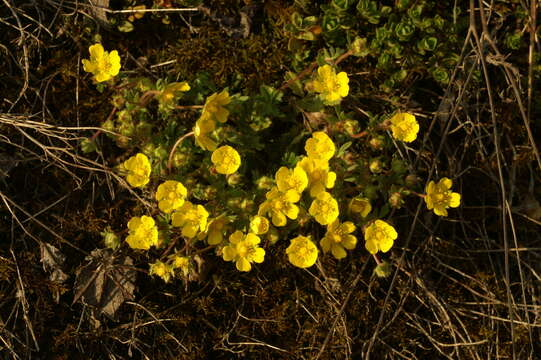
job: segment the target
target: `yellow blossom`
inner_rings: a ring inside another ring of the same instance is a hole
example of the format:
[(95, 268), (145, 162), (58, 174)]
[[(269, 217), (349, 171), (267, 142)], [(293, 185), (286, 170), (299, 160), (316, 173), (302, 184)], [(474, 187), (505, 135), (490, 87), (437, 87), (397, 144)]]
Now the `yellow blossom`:
[(257, 235), (259, 235), (267, 233), (269, 229), (269, 221), (266, 217), (257, 215), (251, 219), (249, 227), (250, 227), (250, 231)]
[(230, 244), (223, 248), (222, 256), (225, 261), (235, 261), (237, 270), (246, 272), (251, 270), (251, 262), (262, 263), (265, 255), (265, 250), (259, 247), (260, 239), (258, 236), (252, 233), (245, 235), (240, 231), (235, 231), (229, 238)]
[(275, 176), (277, 187), (279, 191), (285, 194), (289, 201), (294, 202), (298, 201), (300, 199), (300, 195), (308, 185), (308, 178), (306, 172), (302, 168), (298, 167), (294, 169), (289, 169), (286, 167), (282, 167), (276, 172)]
[(258, 215), (263, 216), (267, 214), (270, 214), (273, 224), (278, 227), (285, 226), (287, 222), (286, 217), (294, 220), (298, 217), (299, 209), (292, 201), (291, 202), (285, 194), (281, 192), (274, 186), (270, 191), (266, 193), (266, 199), (259, 207)]
[(241, 162), (240, 156), (236, 150), (230, 146), (226, 145), (217, 149), (212, 153), (211, 158), (212, 163), (216, 166), (216, 170), (218, 173), (227, 175), (236, 172), (240, 166)]
[(101, 44), (97, 43), (89, 47), (90, 59), (82, 59), (84, 72), (85, 71), (93, 74), (96, 81), (101, 82), (109, 80), (118, 74), (121, 66), (120, 63), (120, 58), (116, 50), (109, 52), (105, 51)]
[(139, 153), (127, 159), (121, 166), (121, 169), (127, 172), (126, 181), (133, 187), (141, 187), (145, 185), (149, 182), (150, 177), (151, 167), (150, 162), (147, 156), (141, 153)]
[(185, 201), (182, 207), (173, 213), (171, 220), (173, 226), (182, 228), (182, 235), (188, 238), (192, 238), (195, 237), (198, 231), (204, 231), (206, 228), (208, 216), (209, 215), (205, 208), (201, 205), (197, 205), (193, 204), (189, 201)]
[(419, 125), (414, 115), (407, 113), (397, 113), (390, 120), (391, 124), (391, 128), (392, 134), (395, 139), (400, 140), (406, 142), (411, 142), (415, 140), (417, 136), (419, 129)]
[(330, 138), (325, 132), (320, 131), (312, 133), (312, 137), (307, 140), (305, 145), (305, 149), (309, 158), (316, 160), (322, 160), (327, 161), (333, 157), (335, 152), (335, 146), (333, 142)]
[(182, 183), (172, 180), (168, 180), (158, 186), (155, 196), (158, 202), (158, 206), (161, 211), (168, 214), (177, 209), (181, 207), (184, 203), (185, 199), (187, 195), (187, 190)]
[(351, 200), (349, 204), (349, 208), (351, 212), (360, 214), (364, 219), (371, 211), (372, 209), (369, 199), (362, 197), (356, 197)]
[(207, 237), (207, 243), (210, 245), (217, 245), (222, 243), (224, 235), (228, 227), (229, 222), (228, 218), (224, 216), (220, 216), (209, 221), (207, 225), (206, 230), (198, 235), (198, 239), (202, 240)]
[(173, 269), (180, 269), (182, 272), (185, 277), (189, 274), (190, 266), (190, 262), (189, 258), (185, 256), (175, 255), (174, 255), (173, 259), (173, 263), (172, 265)]
[(347, 256), (345, 249), (351, 250), (354, 249), (357, 243), (357, 238), (349, 233), (355, 231), (356, 226), (351, 222), (345, 222), (341, 224), (338, 219), (328, 225), (326, 234), (320, 242), (321, 247), (325, 253), (331, 251), (333, 255), (336, 259), (341, 259)]
[(152, 246), (158, 246), (159, 242), (158, 237), (158, 230), (156, 226), (153, 218), (148, 216), (144, 216), (140, 217), (132, 217), (127, 225), (129, 231), (129, 235), (127, 236), (126, 241), (131, 248), (134, 249), (148, 250)]
[(193, 130), (196, 144), (205, 150), (209, 151), (213, 151), (217, 148), (217, 143), (208, 136), (215, 130), (216, 126), (215, 121), (210, 118), (206, 117), (204, 118), (202, 117), (197, 120)]
[(158, 260), (154, 263), (150, 264), (150, 275), (156, 275), (163, 279), (165, 282), (169, 282), (170, 278), (174, 275), (174, 270), (172, 266), (161, 261)]
[(224, 123), (228, 120), (229, 112), (224, 106), (229, 104), (231, 101), (228, 91), (225, 90), (221, 92), (213, 94), (207, 98), (204, 106), (202, 112), (201, 117), (207, 117), (213, 120), (219, 121), (220, 123)]
[(426, 195), (424, 199), (429, 210), (433, 210), (436, 215), (441, 216), (448, 216), (447, 207), (455, 208), (460, 205), (461, 195), (450, 190), (452, 186), (452, 180), (448, 178), (444, 177), (438, 183), (434, 183), (434, 181), (429, 182), (426, 188)]
[(309, 237), (301, 236), (297, 236), (296, 238), (292, 239), (290, 244), (286, 250), (288, 257), (289, 262), (295, 266), (302, 268), (307, 268), (311, 266), (316, 262), (318, 255), (318, 250), (315, 244), (311, 241)]
[(190, 85), (186, 82), (175, 82), (167, 85), (156, 97), (156, 98), (162, 106), (172, 106), (175, 100), (179, 98), (182, 94), (182, 93), (190, 90)]
[(307, 84), (307, 90), (317, 92), (324, 103), (328, 105), (335, 105), (339, 103), (343, 97), (347, 96), (349, 92), (349, 78), (345, 72), (336, 73), (334, 68), (327, 64), (318, 68), (316, 78)]
[(304, 157), (297, 165), (297, 167), (301, 167), (306, 173), (308, 177), (308, 186), (310, 190), (310, 194), (312, 197), (316, 197), (327, 189), (333, 188), (335, 184), (336, 176), (335, 172), (330, 171), (328, 162), (324, 160), (318, 160), (307, 157)]
[(386, 252), (393, 246), (394, 241), (397, 237), (397, 233), (393, 226), (382, 220), (377, 220), (366, 228), (364, 233), (365, 241), (365, 247), (371, 254), (375, 254), (379, 251)]
[(321, 192), (316, 199), (314, 199), (309, 209), (309, 213), (316, 219), (316, 221), (322, 225), (326, 225), (331, 223), (338, 218), (339, 210), (337, 201), (333, 198), (331, 194), (327, 192)]

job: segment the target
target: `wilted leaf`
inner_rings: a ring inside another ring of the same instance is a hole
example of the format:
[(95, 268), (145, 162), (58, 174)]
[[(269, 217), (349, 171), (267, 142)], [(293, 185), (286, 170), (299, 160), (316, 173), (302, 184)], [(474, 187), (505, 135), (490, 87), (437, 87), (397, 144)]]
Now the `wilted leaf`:
[(116, 312), (124, 301), (133, 299), (133, 295), (135, 288), (136, 273), (132, 266), (134, 261), (128, 256), (115, 257), (111, 249), (96, 249), (86, 258), (87, 264), (78, 269), (76, 273), (76, 279), (74, 289), (75, 294), (74, 303), (80, 299), (83, 303), (94, 306), (102, 313), (114, 320)]
[(107, 14), (105, 9), (109, 9), (109, 0), (89, 0), (92, 15), (97, 19), (104, 24), (108, 24)]
[(66, 258), (57, 248), (50, 244), (41, 242), (40, 244), (41, 260), (43, 267), (45, 272), (49, 273), (49, 279), (54, 282), (63, 283), (68, 279), (68, 275), (64, 273), (61, 267), (64, 263)]

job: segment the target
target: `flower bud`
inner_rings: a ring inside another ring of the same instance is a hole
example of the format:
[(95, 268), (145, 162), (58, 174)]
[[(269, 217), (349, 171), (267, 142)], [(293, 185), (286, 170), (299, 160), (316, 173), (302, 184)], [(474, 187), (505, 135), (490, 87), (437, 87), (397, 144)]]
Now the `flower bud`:
[(372, 173), (377, 174), (381, 173), (383, 170), (383, 164), (380, 159), (375, 159), (371, 161), (369, 165), (369, 168)]
[(419, 179), (416, 175), (412, 174), (411, 174), (407, 176), (406, 175), (405, 182), (406, 186), (410, 187), (410, 188), (415, 186), (419, 183)]
[(102, 235), (104, 242), (105, 246), (113, 250), (116, 250), (120, 245), (120, 240), (118, 236), (108, 228), (103, 232), (100, 234)]
[(269, 190), (272, 188), (274, 181), (273, 183), (273, 179), (267, 176), (263, 176), (256, 180), (256, 184), (258, 189), (263, 190)]
[(403, 160), (399, 159), (393, 159), (391, 163), (391, 167), (392, 171), (398, 174), (402, 174), (406, 172), (407, 170), (407, 166), (405, 162)]
[(395, 193), (392, 193), (388, 200), (390, 204), (392, 207), (397, 209), (403, 206), (404, 202), (402, 195), (398, 192), (393, 192)]
[(378, 264), (374, 270), (374, 274), (378, 277), (380, 278), (384, 278), (388, 277), (391, 273), (392, 267), (391, 269), (391, 265), (388, 262), (384, 261), (379, 264)]
[(242, 182), (243, 178), (243, 176), (237, 172), (227, 176), (227, 182), (230, 186), (234, 186), (239, 184)]
[(378, 136), (373, 138), (369, 141), (369, 144), (373, 150), (382, 150), (384, 145), (384, 142), (382, 138)]

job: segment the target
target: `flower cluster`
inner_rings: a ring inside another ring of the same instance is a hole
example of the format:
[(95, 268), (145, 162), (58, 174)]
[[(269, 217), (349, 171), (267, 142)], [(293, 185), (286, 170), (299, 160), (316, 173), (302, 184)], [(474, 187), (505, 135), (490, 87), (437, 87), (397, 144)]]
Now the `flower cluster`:
[(207, 98), (200, 117), (196, 122), (194, 129), (194, 132), (196, 144), (205, 150), (210, 151), (214, 151), (218, 145), (210, 136), (216, 129), (216, 122), (224, 123), (228, 120), (229, 112), (225, 106), (229, 104), (231, 101), (228, 91), (225, 90), (221, 92), (213, 94)]
[(461, 198), (460, 194), (450, 190), (452, 186), (452, 181), (448, 178), (444, 177), (437, 183), (430, 181), (426, 188), (426, 194), (424, 198), (425, 201), (429, 210), (433, 210), (436, 215), (441, 216), (448, 216), (447, 207), (455, 208), (459, 206)]
[(187, 190), (182, 183), (172, 180), (168, 180), (158, 186), (155, 196), (158, 202), (158, 206), (161, 211), (168, 214), (180, 208), (184, 203), (185, 199), (187, 195)]
[(419, 125), (414, 115), (407, 113), (396, 113), (390, 120), (391, 125), (390, 126), (392, 133), (393, 137), (398, 140), (405, 142), (413, 142), (417, 137), (419, 129)]
[(156, 262), (149, 264), (149, 271), (150, 275), (155, 275), (161, 278), (167, 283), (175, 274), (175, 270), (179, 270), (185, 278), (189, 273), (191, 266), (190, 258), (185, 256), (173, 255), (174, 256), (169, 256), (167, 261), (165, 262), (158, 260)]
[(319, 95), (324, 104), (331, 105), (335, 105), (339, 103), (343, 97), (347, 96), (349, 92), (349, 78), (345, 72), (336, 73), (334, 68), (327, 64), (318, 68), (316, 78), (307, 84), (307, 90), (319, 93)]
[(152, 246), (158, 246), (158, 230), (156, 226), (153, 218), (148, 216), (144, 216), (140, 217), (134, 217), (128, 222), (127, 226), (129, 231), (129, 235), (127, 236), (126, 241), (132, 249), (148, 250)]
[(311, 241), (309, 237), (301, 236), (297, 236), (296, 238), (292, 239), (290, 244), (286, 250), (288, 257), (289, 262), (295, 266), (302, 268), (307, 268), (311, 266), (316, 262), (318, 255), (318, 250), (316, 245)]
[(328, 225), (326, 234), (319, 243), (325, 253), (331, 251), (332, 255), (337, 259), (341, 259), (347, 256), (345, 249), (351, 250), (354, 249), (357, 243), (357, 238), (351, 234), (356, 228), (354, 224), (348, 221), (341, 224), (337, 219), (334, 222)]
[(212, 153), (211, 158), (212, 163), (214, 164), (218, 173), (227, 175), (235, 173), (239, 168), (241, 163), (241, 159), (239, 154), (233, 147), (226, 145), (217, 149)]
[(336, 180), (336, 172), (330, 171), (328, 162), (320, 159), (314, 159), (309, 157), (305, 157), (296, 165), (305, 171), (308, 177), (308, 186), (310, 190), (310, 194), (312, 197), (316, 197), (327, 189), (333, 188)]
[(120, 166), (121, 170), (126, 171), (126, 179), (130, 186), (135, 187), (141, 187), (145, 185), (149, 182), (150, 177), (151, 167), (150, 162), (147, 156), (141, 153), (138, 153), (127, 160)]
[(224, 216), (219, 216), (208, 221), (207, 226), (205, 231), (199, 233), (198, 238), (200, 241), (206, 238), (209, 245), (217, 245), (223, 243), (224, 234), (229, 228), (229, 219)]
[(121, 66), (120, 63), (120, 58), (116, 50), (109, 52), (105, 51), (101, 44), (97, 43), (89, 47), (90, 59), (83, 59), (82, 62), (84, 71), (92, 73), (96, 82), (101, 82), (109, 80), (118, 74)]
[(273, 225), (278, 227), (285, 226), (287, 222), (286, 217), (292, 220), (296, 220), (300, 209), (295, 204), (300, 198), (300, 194), (297, 194), (297, 197), (293, 198), (289, 197), (285, 194), (279, 191), (277, 187), (273, 187), (270, 191), (266, 193), (266, 200), (259, 206), (258, 215), (262, 216), (269, 214), (271, 218)]
[(182, 228), (181, 232), (183, 237), (194, 238), (199, 231), (205, 231), (209, 214), (203, 206), (193, 204), (189, 201), (185, 201), (182, 207), (173, 213), (171, 219), (172, 226)]
[(259, 247), (260, 239), (258, 236), (252, 233), (244, 234), (240, 231), (236, 230), (229, 238), (229, 245), (225, 246), (222, 251), (222, 256), (225, 261), (234, 261), (236, 264), (236, 268), (240, 271), (246, 272), (251, 270), (251, 262), (262, 263), (265, 255), (265, 250)]
[(397, 233), (393, 226), (382, 220), (376, 220), (366, 228), (364, 233), (365, 241), (365, 247), (371, 254), (375, 254), (379, 251), (386, 252), (391, 249), (392, 246), (397, 237)]
[(326, 225), (331, 223), (338, 218), (339, 212), (338, 204), (337, 200), (333, 198), (331, 194), (327, 192), (322, 192), (313, 201), (309, 209), (309, 213), (314, 217), (316, 221), (322, 225)]
[(371, 211), (372, 209), (369, 199), (362, 197), (356, 197), (352, 199), (351, 200), (349, 204), (349, 210), (354, 213), (359, 214), (362, 216), (360, 217), (366, 218)]

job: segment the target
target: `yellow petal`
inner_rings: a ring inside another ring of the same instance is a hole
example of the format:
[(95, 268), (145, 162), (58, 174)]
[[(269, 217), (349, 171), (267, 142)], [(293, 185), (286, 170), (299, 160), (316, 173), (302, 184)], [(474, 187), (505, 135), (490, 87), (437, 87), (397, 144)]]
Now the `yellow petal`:
[(378, 248), (376, 243), (375, 242), (371, 240), (367, 240), (365, 243), (365, 246), (369, 253), (371, 254), (375, 254), (378, 252)]
[(253, 256), (253, 261), (257, 263), (261, 263), (264, 261), (265, 251), (265, 250), (261, 248), (257, 248), (255, 251), (255, 253)]
[(390, 238), (386, 238), (379, 242), (379, 247), (382, 252), (386, 252), (392, 248), (394, 241), (394, 240)]
[(333, 244), (332, 248), (331, 249), (333, 256), (337, 259), (341, 259), (347, 256), (347, 254), (343, 247), (339, 244)]
[(102, 45), (98, 43), (93, 45), (92, 44), (89, 48), (89, 51), (91, 58), (95, 58), (97, 59), (101, 58), (104, 54), (104, 49)]
[(231, 246), (227, 246), (223, 248), (222, 252), (222, 256), (225, 261), (229, 261), (233, 260), (236, 256), (236, 249)]
[(251, 265), (249, 261), (248, 261), (244, 258), (239, 258), (236, 262), (236, 268), (240, 271), (247, 272), (251, 270)]
[(460, 205), (461, 195), (458, 193), (454, 192), (452, 193), (451, 193), (449, 206), (453, 208), (455, 208), (459, 206)]

